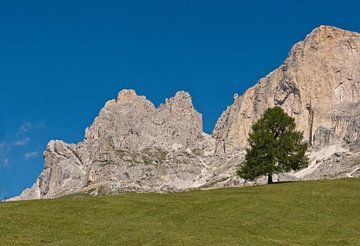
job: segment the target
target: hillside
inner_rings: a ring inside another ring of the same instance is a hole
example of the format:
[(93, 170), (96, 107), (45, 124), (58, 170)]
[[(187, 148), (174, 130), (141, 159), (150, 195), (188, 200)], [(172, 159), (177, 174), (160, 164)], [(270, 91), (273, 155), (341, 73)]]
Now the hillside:
[(183, 193), (163, 194), (149, 193), (143, 194), (129, 193), (120, 195), (91, 197), (82, 195), (74, 195), (58, 199), (0, 203), (0, 245), (196, 245), (340, 245), (360, 245), (360, 179), (342, 179), (328, 181), (313, 181), (277, 184), (268, 186), (258, 186), (242, 188), (233, 188), (205, 191), (194, 191)]

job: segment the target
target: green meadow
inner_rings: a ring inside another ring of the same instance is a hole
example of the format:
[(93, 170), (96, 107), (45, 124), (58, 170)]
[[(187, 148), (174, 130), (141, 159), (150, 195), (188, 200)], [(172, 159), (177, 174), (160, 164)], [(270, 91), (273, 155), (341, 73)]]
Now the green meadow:
[(360, 179), (342, 179), (338, 180), (298, 182), (239, 188), (235, 188), (167, 194), (158, 194), (150, 193), (142, 194), (130, 193), (117, 195), (94, 197), (75, 195), (59, 199), (17, 202), (0, 203), (0, 245), (7, 245), (360, 245)]

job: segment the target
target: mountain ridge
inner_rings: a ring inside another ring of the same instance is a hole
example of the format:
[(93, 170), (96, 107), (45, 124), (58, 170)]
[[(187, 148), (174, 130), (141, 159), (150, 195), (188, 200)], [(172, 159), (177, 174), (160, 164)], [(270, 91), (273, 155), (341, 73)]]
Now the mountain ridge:
[[(134, 90), (121, 90), (117, 98), (107, 102), (93, 122), (86, 130), (84, 141), (77, 144), (68, 144), (62, 141), (50, 141), (44, 154), (45, 160), (45, 168), (32, 188), (24, 191), (17, 199), (29, 199), (50, 198), (78, 192), (88, 192), (93, 195), (123, 191), (141, 191), (170, 192), (198, 188), (237, 186), (246, 184), (235, 173), (244, 156), (248, 135), (252, 125), (268, 107), (280, 106), (290, 115), (295, 118), (298, 129), (302, 131), (310, 146), (309, 153), (311, 164), (307, 170), (277, 176), (282, 180), (333, 178), (347, 176), (360, 176), (360, 166), (357, 162), (360, 137), (358, 129), (360, 125), (360, 111), (357, 106), (360, 102), (360, 42), (360, 34), (329, 26), (320, 26), (307, 35), (305, 39), (295, 44), (283, 64), (260, 80), (241, 96), (234, 95), (234, 103), (226, 108), (218, 120), (210, 136), (203, 131), (202, 116), (194, 107), (189, 93), (181, 91), (157, 107), (144, 96), (138, 96)], [(254, 183), (264, 182), (261, 178)]]

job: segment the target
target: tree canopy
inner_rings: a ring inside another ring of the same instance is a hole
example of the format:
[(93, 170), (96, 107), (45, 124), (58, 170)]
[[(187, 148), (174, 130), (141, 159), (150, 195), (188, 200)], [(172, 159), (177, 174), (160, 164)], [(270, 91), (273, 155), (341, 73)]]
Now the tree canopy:
[(307, 144), (303, 142), (303, 133), (296, 130), (295, 120), (283, 111), (281, 107), (268, 108), (263, 115), (252, 127), (252, 131), (249, 135), (248, 141), (250, 146), (246, 150), (246, 154), (244, 163), (238, 172), (238, 175), (245, 180), (253, 180), (261, 176), (268, 175), (268, 183), (272, 183), (272, 175), (275, 174), (297, 170), (308, 166), (308, 159), (305, 153), (307, 149)]

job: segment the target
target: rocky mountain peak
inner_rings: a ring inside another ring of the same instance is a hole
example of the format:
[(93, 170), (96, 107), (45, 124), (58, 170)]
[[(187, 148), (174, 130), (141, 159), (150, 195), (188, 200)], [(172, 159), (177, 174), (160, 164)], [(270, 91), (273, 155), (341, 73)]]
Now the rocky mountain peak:
[(167, 111), (167, 112), (172, 114), (172, 115), (176, 114), (182, 117), (194, 117), (194, 115), (198, 114), (195, 109), (192, 102), (192, 99), (189, 93), (184, 91), (178, 91), (175, 96), (169, 99), (166, 99), (165, 103), (160, 105), (158, 109), (158, 111)]
[(86, 131), (86, 141), (99, 141), (99, 139), (105, 139), (112, 148), (119, 149), (142, 149), (154, 146), (158, 146), (162, 148), (170, 148), (175, 143), (184, 148), (189, 145), (195, 144), (197, 138), (202, 135), (202, 116), (195, 109), (192, 104), (191, 96), (185, 92), (179, 92), (157, 108), (148, 100), (143, 96), (138, 96), (134, 90), (122, 90), (119, 94), (117, 101), (111, 100), (107, 102), (92, 125)]
[(116, 102), (121, 105), (126, 104), (130, 104), (136, 102), (151, 102), (147, 100), (145, 96), (141, 96), (137, 95), (136, 91), (132, 89), (122, 89), (118, 94), (118, 98), (117, 96)]
[(325, 143), (337, 143), (342, 142), (347, 131), (348, 122), (338, 110), (344, 103), (348, 105), (357, 103), (360, 99), (360, 48), (360, 35), (355, 33), (328, 26), (322, 26), (312, 31), (303, 41), (295, 44), (283, 65), (269, 74), (248, 90), (229, 108), (225, 112), (219, 120), (213, 135), (217, 140), (219, 151), (231, 152), (246, 147), (248, 135), (252, 125), (268, 107), (280, 106), (289, 114), (295, 118), (298, 127), (312, 146), (321, 145)]
[(311, 162), (310, 167), (297, 173), (285, 174), (286, 179), (310, 179), (360, 176), (360, 130), (360, 34), (329, 26), (320, 26), (312, 31), (304, 40), (294, 45), (284, 63), (259, 81), (241, 96), (235, 94), (233, 104), (227, 107), (219, 119), (211, 136), (203, 134), (202, 115), (195, 110), (189, 93), (181, 91), (156, 108), (146, 97), (137, 95), (134, 90), (122, 90), (116, 99), (107, 102), (86, 132), (84, 141), (78, 144), (68, 144), (61, 141), (51, 141), (45, 152), (45, 165), (43, 171), (32, 188), (25, 191), (18, 199), (50, 198), (78, 192), (86, 192), (93, 195), (122, 191), (156, 191), (160, 192), (186, 190), (190, 188), (236, 186), (245, 183), (236, 176), (236, 170), (243, 159), (249, 133), (252, 125), (268, 107), (280, 106), (290, 115), (295, 118), (298, 130), (302, 131), (310, 147), (309, 155)]
[(185, 100), (186, 101), (190, 100), (191, 101), (192, 99), (190, 94), (188, 93), (190, 92), (182, 91), (178, 91), (173, 98), (178, 100), (181, 101)]
[(189, 93), (184, 91), (179, 91), (174, 95), (176, 96), (169, 98), (171, 99), (166, 99), (164, 104), (160, 105), (160, 107), (164, 107), (168, 105), (175, 106), (181, 108), (193, 108), (192, 99)]
[(342, 37), (346, 36), (351, 37), (355, 37), (360, 35), (359, 33), (357, 33), (341, 29), (336, 27), (325, 25), (321, 25), (320, 27), (314, 28), (312, 32), (311, 32), (306, 36), (305, 41), (312, 40), (322, 41), (325, 40), (338, 37)]
[(138, 96), (137, 95), (137, 94), (135, 90), (131, 89), (124, 89), (122, 90), (118, 93), (117, 102), (121, 103), (124, 102), (130, 101)]

